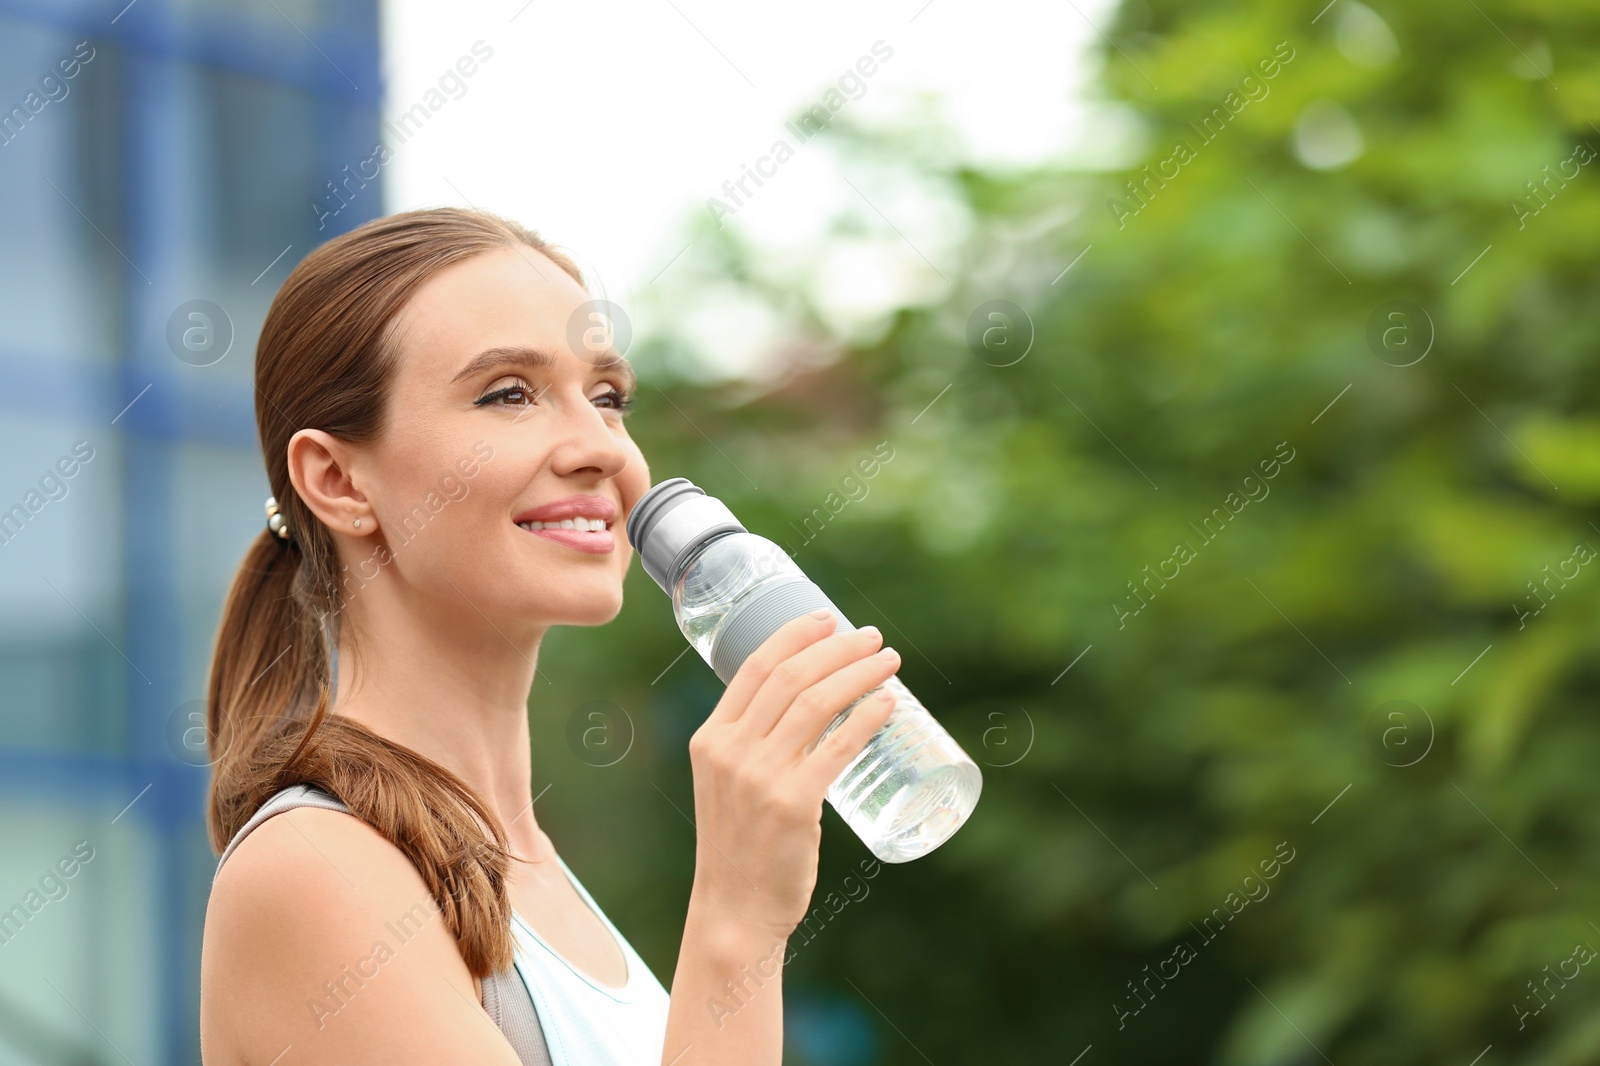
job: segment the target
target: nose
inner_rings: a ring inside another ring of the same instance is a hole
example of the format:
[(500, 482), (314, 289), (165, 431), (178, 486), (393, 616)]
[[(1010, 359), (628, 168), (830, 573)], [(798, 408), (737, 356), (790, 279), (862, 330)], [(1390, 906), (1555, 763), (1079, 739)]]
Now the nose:
[(573, 413), (561, 420), (562, 429), (560, 439), (551, 452), (551, 471), (560, 476), (589, 476), (598, 479), (614, 478), (627, 467), (630, 452), (618, 436), (615, 417), (607, 415), (580, 391), (575, 391), (573, 401), (562, 406)]

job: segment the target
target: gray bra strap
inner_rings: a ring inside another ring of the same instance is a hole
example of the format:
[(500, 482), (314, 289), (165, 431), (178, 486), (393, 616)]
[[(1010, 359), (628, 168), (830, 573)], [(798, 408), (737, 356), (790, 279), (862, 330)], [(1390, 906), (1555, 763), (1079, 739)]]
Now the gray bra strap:
[(527, 987), (513, 965), (482, 979), (483, 1004), (488, 1014), (515, 1050), (524, 1066), (552, 1066), (552, 1062), (537, 1013)]
[[(552, 1066), (552, 1062), (533, 1000), (525, 983), (513, 965), (482, 979), (482, 1004), (490, 1017), (516, 1051), (523, 1066)], [(309, 784), (300, 784), (283, 789), (269, 798), (237, 832), (219, 858), (217, 871), (246, 836), (269, 817), (295, 807), (309, 806), (351, 813), (348, 807), (332, 795)]]
[(265, 802), (237, 832), (220, 856), (217, 867), (217, 874), (239, 844), (248, 834), (273, 815), (297, 806), (310, 806), (350, 813), (348, 807), (332, 795), (306, 783), (286, 788), (276, 793)]

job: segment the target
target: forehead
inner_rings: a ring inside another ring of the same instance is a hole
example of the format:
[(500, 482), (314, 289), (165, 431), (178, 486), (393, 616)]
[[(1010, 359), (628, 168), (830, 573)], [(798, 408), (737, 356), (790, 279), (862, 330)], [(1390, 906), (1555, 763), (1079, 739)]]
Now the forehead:
[(522, 246), (489, 250), (441, 269), (420, 286), (396, 317), (394, 338), (400, 353), (402, 374), (447, 382), (474, 354), (499, 346), (532, 346), (570, 351), (565, 334), (570, 317), (591, 297), (570, 275), (535, 249)]

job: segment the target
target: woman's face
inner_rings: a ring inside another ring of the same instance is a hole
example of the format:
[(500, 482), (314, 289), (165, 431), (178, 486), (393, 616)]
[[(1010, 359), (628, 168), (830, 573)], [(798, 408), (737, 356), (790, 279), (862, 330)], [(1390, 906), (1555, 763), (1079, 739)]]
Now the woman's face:
[[(377, 534), (355, 540), (361, 581), (381, 567), (400, 580), (407, 598), (443, 619), (484, 618), (506, 633), (562, 624), (589, 625), (610, 621), (621, 609), (623, 580), (632, 555), (625, 533), (625, 519), (651, 482), (647, 464), (624, 425), (621, 401), (633, 392), (632, 372), (616, 353), (590, 352), (569, 327), (591, 297), (559, 266), (532, 248), (520, 246), (480, 254), (439, 271), (416, 292), (396, 319), (397, 368), (382, 437), (360, 450), (358, 481), (377, 517)], [(575, 504), (578, 516), (606, 521), (603, 531), (529, 531), (530, 513), (576, 496), (595, 498)]]

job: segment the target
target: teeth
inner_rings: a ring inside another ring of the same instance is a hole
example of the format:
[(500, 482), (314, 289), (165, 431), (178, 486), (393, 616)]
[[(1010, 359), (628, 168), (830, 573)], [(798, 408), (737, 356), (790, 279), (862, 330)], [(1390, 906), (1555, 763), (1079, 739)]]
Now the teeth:
[(572, 529), (601, 532), (606, 530), (607, 524), (603, 519), (579, 517), (550, 522), (538, 521), (518, 523), (522, 528), (532, 531), (540, 529), (553, 528)]

